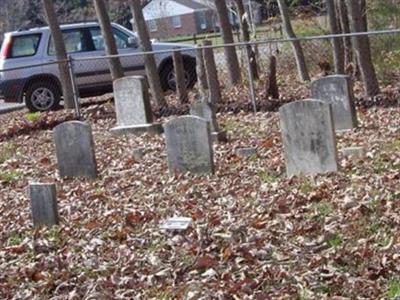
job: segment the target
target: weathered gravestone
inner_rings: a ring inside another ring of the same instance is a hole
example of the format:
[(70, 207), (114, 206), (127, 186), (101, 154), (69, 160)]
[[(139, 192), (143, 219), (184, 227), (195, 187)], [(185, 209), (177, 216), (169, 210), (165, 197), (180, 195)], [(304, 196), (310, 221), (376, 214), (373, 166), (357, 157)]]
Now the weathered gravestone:
[(172, 120), (165, 124), (164, 128), (166, 140), (168, 162), (168, 166), (171, 173), (175, 172), (175, 171), (183, 173), (188, 172), (195, 174), (208, 174), (214, 172), (213, 152), (211, 139), (209, 122), (204, 119), (194, 116), (183, 116)]
[(141, 134), (146, 132), (155, 134), (162, 133), (162, 124), (152, 123), (152, 113), (151, 109), (147, 83), (143, 76), (130, 76), (118, 79), (114, 81), (113, 85), (117, 123), (117, 127), (112, 128), (110, 132), (117, 134), (126, 134), (130, 133), (137, 134)]
[(317, 100), (306, 100), (290, 103), (285, 105), (280, 108), (280, 121), (284, 148), (287, 176), (297, 175), (301, 174), (308, 175), (314, 175), (319, 173), (332, 172), (338, 171), (336, 142), (331, 108), (330, 104)]
[(58, 215), (55, 184), (30, 183), (28, 192), (31, 202), (31, 209), (33, 221), (34, 226), (47, 225), (49, 226), (56, 225), (59, 223)]
[(217, 121), (215, 111), (213, 107), (213, 104), (205, 102), (195, 102), (190, 108), (190, 114), (194, 116), (197, 116), (204, 119), (209, 122), (210, 125), (211, 135), (213, 141), (222, 142), (226, 142), (227, 140), (227, 136), (225, 131), (220, 131)]
[(357, 127), (357, 117), (354, 103), (353, 86), (351, 78), (345, 75), (334, 75), (330, 76), (324, 77), (313, 82), (311, 87), (312, 93), (312, 98), (320, 100), (331, 104), (334, 122), (335, 126), (335, 130), (348, 130)]
[(60, 124), (54, 128), (54, 138), (59, 171), (61, 177), (84, 177), (93, 178), (97, 177), (97, 167), (94, 150), (94, 145), (91, 127), (86, 123), (78, 121), (71, 121)]

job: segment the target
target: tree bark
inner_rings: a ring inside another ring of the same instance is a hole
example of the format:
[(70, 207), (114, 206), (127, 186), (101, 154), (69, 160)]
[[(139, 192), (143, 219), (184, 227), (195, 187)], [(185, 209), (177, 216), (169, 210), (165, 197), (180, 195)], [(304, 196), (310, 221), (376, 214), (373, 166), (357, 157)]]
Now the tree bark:
[[(344, 54), (343, 50), (343, 46), (341, 38), (333, 38), (332, 45), (333, 43), (333, 51), (334, 63), (335, 73), (338, 74), (345, 74)], [(334, 0), (326, 0), (326, 5), (328, 14), (329, 24), (331, 34), (339, 34), (338, 24)]]
[[(358, 62), (359, 62), (361, 74), (365, 87), (366, 92), (368, 96), (372, 97), (377, 95), (380, 91), (379, 85), (376, 74), (374, 66), (372, 60), (369, 39), (367, 36), (359, 36), (353, 38), (353, 43)], [(363, 0), (346, 0), (349, 16), (350, 25), (352, 32), (363, 32), (366, 28), (366, 15), (365, 6), (363, 9)]]
[[(345, 0), (336, 0), (337, 2), (338, 11), (341, 27), (343, 33), (350, 33), (350, 28), (348, 16), (348, 13), (346, 5)], [(353, 54), (351, 38), (349, 37), (344, 37), (343, 39), (344, 51), (344, 55), (345, 65), (346, 67), (353, 63)]]
[[(108, 15), (108, 11), (104, 0), (94, 0), (94, 4), (96, 12), (98, 18), (104, 41), (105, 46), (106, 54), (110, 56), (113, 55), (118, 55), (118, 52), (111, 26), (110, 19)], [(113, 81), (124, 76), (124, 73), (119, 57), (108, 58), (109, 68), (110, 66), (111, 76)]]
[(185, 77), (185, 73), (183, 61), (181, 52), (179, 51), (174, 51), (173, 54), (173, 59), (175, 75), (176, 90), (178, 98), (180, 103), (183, 104), (188, 102), (187, 91), (187, 89)]
[[(144, 54), (144, 60), (146, 71), (147, 76), (149, 83), (152, 95), (155, 102), (159, 106), (166, 106), (167, 104), (165, 100), (161, 86), (160, 77), (158, 72), (154, 54)], [(150, 39), (146, 23), (143, 15), (141, 1), (139, 0), (130, 0), (131, 10), (133, 15), (134, 21), (140, 41), (141, 50), (145, 52), (149, 52), (153, 51)]]
[[(299, 41), (292, 41), (292, 45), (295, 56), (297, 66), (300, 79), (303, 81), (309, 81), (310, 78), (303, 51), (303, 50)], [(290, 20), (288, 7), (285, 0), (278, 0), (278, 4), (280, 12), (282, 19), (283, 27), (286, 35), (290, 38), (297, 38), (292, 27)]]
[[(225, 1), (215, 1), (215, 5), (217, 10), (217, 12), (219, 19), (222, 36), (224, 44), (230, 44), (234, 43), (234, 40), (231, 25), (229, 21), (228, 10)], [(224, 49), (226, 62), (228, 67), (228, 72), (230, 84), (233, 85), (239, 84), (241, 81), (241, 74), (240, 67), (235, 46), (225, 46)]]
[[(62, 33), (57, 20), (57, 17), (54, 10), (53, 1), (51, 0), (43, 0), (45, 11), (46, 16), (50, 29), (54, 43), (57, 61), (67, 61), (67, 54)], [(65, 108), (75, 108), (75, 105), (73, 91), (73, 84), (70, 77), (67, 62), (63, 63), (58, 63), (58, 65), (60, 76), (60, 80), (62, 89), (64, 104)]]
[[(243, 0), (235, 0), (237, 11), (240, 21), (241, 36), (241, 40), (244, 42), (250, 42), (250, 36), (249, 25), (246, 17), (245, 16), (246, 12), (243, 4)], [(257, 67), (257, 63), (255, 53), (253, 50), (251, 45), (247, 44), (246, 47), (246, 55), (248, 55), (250, 63), (249, 67), (255, 80), (258, 80), (259, 78)]]
[(204, 60), (203, 54), (203, 50), (197, 46), (196, 53), (196, 71), (198, 80), (198, 84), (199, 92), (201, 97), (204, 97), (208, 88), (207, 78)]
[[(209, 90), (209, 97), (208, 102), (209, 102), (215, 105), (221, 103), (222, 99), (219, 83), (217, 70), (214, 57), (214, 53), (212, 48), (204, 48), (203, 51), (204, 62), (207, 76), (207, 82)], [(203, 46), (210, 46), (212, 45), (211, 41), (205, 40), (203, 42)]]
[(267, 97), (271, 97), (273, 99), (279, 99), (280, 95), (279, 94), (279, 88), (277, 82), (277, 75), (276, 77), (277, 69), (277, 63), (275, 55), (271, 55), (269, 59), (269, 65), (268, 80), (266, 84), (266, 93)]

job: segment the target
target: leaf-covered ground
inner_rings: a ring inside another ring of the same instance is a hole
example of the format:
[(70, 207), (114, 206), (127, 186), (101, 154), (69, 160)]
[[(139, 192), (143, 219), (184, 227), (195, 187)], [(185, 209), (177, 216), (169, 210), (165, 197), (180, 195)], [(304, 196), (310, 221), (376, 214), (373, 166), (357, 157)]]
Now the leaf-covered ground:
[[(216, 169), (215, 175), (206, 177), (183, 175), (170, 176), (167, 169), (165, 144), (162, 136), (114, 137), (108, 131), (115, 123), (112, 103), (84, 107), (84, 117), (93, 126), (99, 174), (98, 180), (63, 179), (58, 176), (51, 128), (54, 124), (71, 118), (71, 112), (60, 111), (39, 115), (27, 114), (23, 111), (0, 116), (0, 293), (1, 299), (351, 299), (387, 299), (400, 295), (400, 151), (399, 106), (358, 108), (360, 127), (356, 131), (337, 134), (341, 172), (313, 177), (285, 178), (282, 147), (277, 112), (239, 113), (224, 112), (218, 115), (219, 124), (229, 133), (230, 143), (214, 145)], [(61, 226), (33, 230), (27, 189), (29, 182), (56, 182)], [(158, 228), (161, 221), (172, 216), (185, 216), (193, 218), (193, 226), (185, 232), (163, 232)], [(359, 160), (343, 157), (339, 149), (352, 146), (364, 146), (367, 152), (366, 158)], [(248, 146), (257, 147), (257, 156), (242, 158), (235, 155), (235, 149)], [(137, 157), (137, 149), (143, 149), (145, 154), (141, 159)]]

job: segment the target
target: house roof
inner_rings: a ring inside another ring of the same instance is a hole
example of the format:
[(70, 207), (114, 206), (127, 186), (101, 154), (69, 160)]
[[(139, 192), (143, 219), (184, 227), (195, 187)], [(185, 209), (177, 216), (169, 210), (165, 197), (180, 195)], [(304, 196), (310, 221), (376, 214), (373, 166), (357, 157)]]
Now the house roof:
[(207, 6), (195, 1), (191, 0), (171, 0), (173, 1), (190, 8), (194, 10), (202, 9), (206, 9), (208, 8)]
[(152, 0), (144, 7), (143, 12), (144, 17), (146, 21), (175, 16), (183, 15), (193, 13), (197, 11), (210, 9), (209, 7), (198, 2), (191, 0)]

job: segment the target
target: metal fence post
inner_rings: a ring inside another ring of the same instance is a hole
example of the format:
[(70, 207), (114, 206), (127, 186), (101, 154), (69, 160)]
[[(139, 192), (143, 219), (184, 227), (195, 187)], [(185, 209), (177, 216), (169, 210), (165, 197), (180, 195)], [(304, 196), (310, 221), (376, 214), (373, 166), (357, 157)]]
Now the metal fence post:
[(70, 56), (68, 56), (68, 62), (67, 60), (69, 73), (72, 84), (73, 93), (75, 108), (75, 114), (77, 119), (81, 119), (80, 103), (79, 94), (77, 87), (75, 75), (74, 70), (74, 61), (72, 57)]

